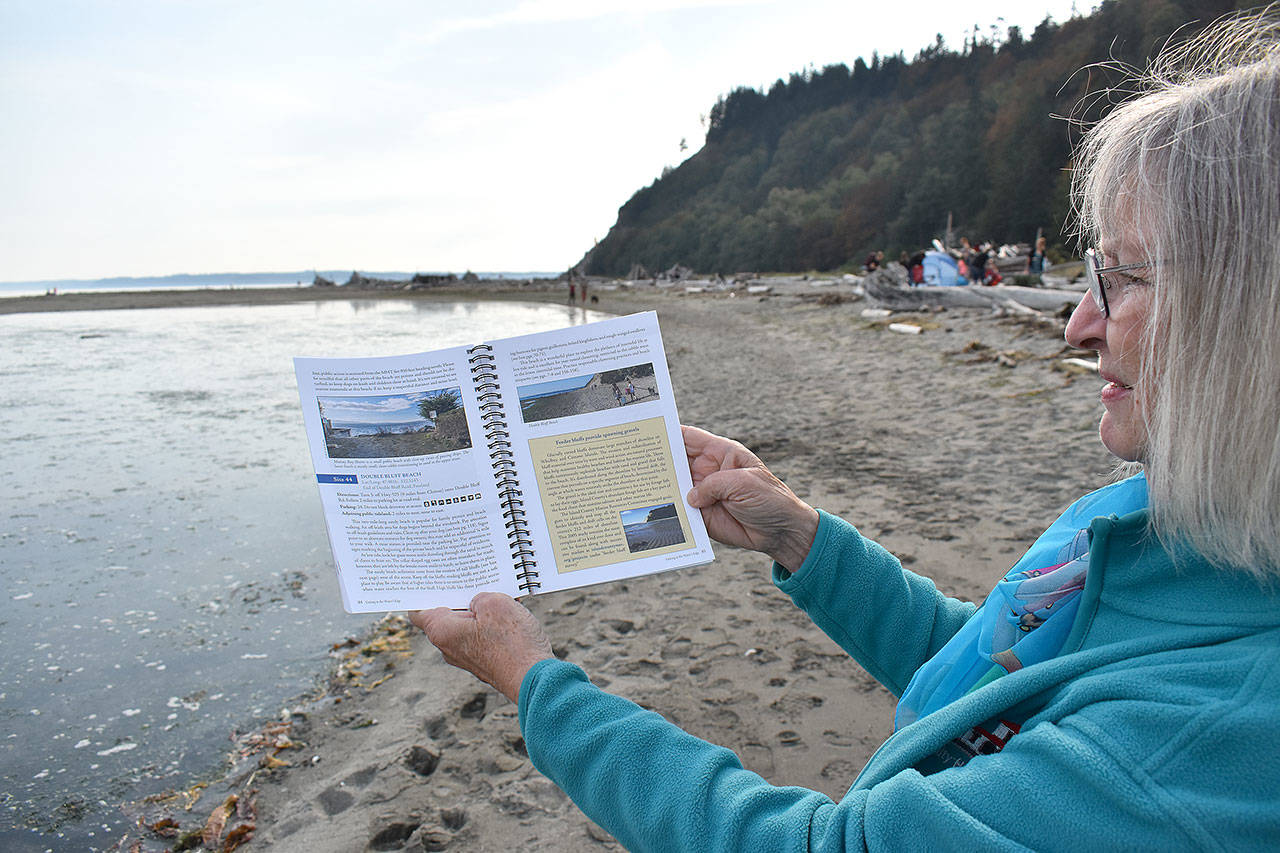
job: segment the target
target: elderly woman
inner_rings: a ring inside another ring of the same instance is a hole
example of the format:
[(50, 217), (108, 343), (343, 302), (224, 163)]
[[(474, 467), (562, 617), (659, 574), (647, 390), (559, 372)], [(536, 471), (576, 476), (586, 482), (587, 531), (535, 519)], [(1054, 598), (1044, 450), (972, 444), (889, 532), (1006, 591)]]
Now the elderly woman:
[(1100, 354), (1103, 445), (1142, 471), (1078, 499), (1032, 545), (979, 608), (945, 596), (847, 523), (802, 503), (748, 450), (734, 442), (688, 427), (685, 438), (695, 485), (689, 496), (717, 540), (770, 554), (775, 585), (898, 697), (895, 729), (839, 802), (805, 789), (770, 786), (725, 750), (690, 736), (658, 715), (595, 688), (580, 668), (555, 658), (535, 619), (516, 602), (495, 594), (477, 596), (471, 614), (424, 610), (413, 617), (450, 662), (468, 669), (516, 701), (529, 756), (593, 819), (635, 850), (772, 850), (1064, 848), (1280, 849), (1280, 354), (1280, 51), (1273, 26), (1257, 18), (1219, 26), (1197, 41), (1200, 71), (1148, 80), (1144, 94), (1111, 111), (1082, 141), (1075, 186), (1090, 287), (1067, 325), (1067, 341)]

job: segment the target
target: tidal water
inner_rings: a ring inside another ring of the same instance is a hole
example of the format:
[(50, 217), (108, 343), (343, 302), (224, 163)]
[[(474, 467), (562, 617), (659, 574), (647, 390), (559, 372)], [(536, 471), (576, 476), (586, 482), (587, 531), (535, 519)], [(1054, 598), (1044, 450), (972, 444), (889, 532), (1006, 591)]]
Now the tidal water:
[(421, 351), (586, 322), (603, 315), (559, 305), (349, 300), (308, 304), (57, 313), (0, 316), (0, 718), (0, 850), (102, 850), (124, 832), (120, 803), (186, 784), (220, 766), (233, 730), (272, 715), (315, 684), (326, 669), (330, 645), (369, 626), (371, 617), (347, 615), (341, 606), (304, 435), (291, 359), (294, 355), (385, 355)]

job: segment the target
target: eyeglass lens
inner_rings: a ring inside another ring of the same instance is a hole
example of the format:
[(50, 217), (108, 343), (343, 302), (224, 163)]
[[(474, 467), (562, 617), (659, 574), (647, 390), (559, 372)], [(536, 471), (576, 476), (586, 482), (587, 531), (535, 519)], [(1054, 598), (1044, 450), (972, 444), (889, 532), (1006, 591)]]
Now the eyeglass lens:
[(1104, 286), (1098, 271), (1102, 266), (1102, 258), (1092, 249), (1087, 252), (1086, 263), (1091, 294), (1099, 310), (1103, 313), (1104, 317), (1109, 317), (1110, 313)]

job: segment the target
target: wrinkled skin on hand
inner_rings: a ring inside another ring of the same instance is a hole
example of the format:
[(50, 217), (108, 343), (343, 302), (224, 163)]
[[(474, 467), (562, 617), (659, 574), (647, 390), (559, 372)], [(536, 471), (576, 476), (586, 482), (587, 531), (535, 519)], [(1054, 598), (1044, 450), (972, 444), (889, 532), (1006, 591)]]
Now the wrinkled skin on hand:
[(813, 543), (818, 523), (818, 512), (801, 500), (767, 468), (758, 457), (739, 443), (690, 426), (683, 426), (682, 430), (694, 486), (687, 496), (690, 506), (700, 509), (710, 535), (720, 542), (767, 553), (786, 569), (795, 570), (802, 564)]
[(538, 621), (527, 609), (510, 597), (501, 593), (485, 592), (474, 596), (468, 611), (456, 611), (443, 607), (409, 613), (410, 621), (424, 631), (429, 639), (442, 653), (446, 662), (470, 672), (502, 693), (514, 702), (518, 702), (520, 686), (527, 671), (537, 661), (552, 657), (551, 645)]

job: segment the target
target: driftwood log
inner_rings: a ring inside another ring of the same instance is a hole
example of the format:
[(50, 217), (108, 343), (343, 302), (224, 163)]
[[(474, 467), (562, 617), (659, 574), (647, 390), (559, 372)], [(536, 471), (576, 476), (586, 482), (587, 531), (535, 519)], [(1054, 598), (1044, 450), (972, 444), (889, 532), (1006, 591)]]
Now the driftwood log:
[(878, 270), (864, 277), (861, 284), (869, 301), (879, 306), (893, 310), (918, 310), (929, 306), (991, 308), (1010, 313), (1031, 315), (1040, 314), (1055, 316), (1066, 307), (1072, 307), (1079, 302), (1082, 293), (1075, 291), (998, 285), (990, 287), (982, 286), (906, 286), (890, 273)]

